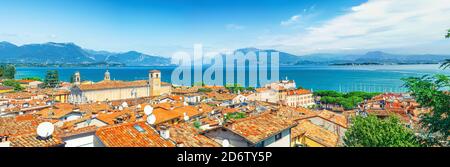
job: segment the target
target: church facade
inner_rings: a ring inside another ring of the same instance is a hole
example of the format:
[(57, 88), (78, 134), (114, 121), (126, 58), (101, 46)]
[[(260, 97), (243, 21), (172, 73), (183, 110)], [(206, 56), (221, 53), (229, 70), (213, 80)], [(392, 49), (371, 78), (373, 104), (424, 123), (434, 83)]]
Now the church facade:
[(105, 71), (104, 80), (96, 83), (84, 84), (81, 83), (81, 76), (79, 72), (74, 73), (74, 85), (71, 89), (71, 93), (68, 100), (70, 103), (77, 104), (89, 103), (93, 102), (106, 101), (110, 101), (128, 99), (146, 97), (153, 97), (171, 93), (172, 85), (168, 83), (161, 82), (161, 72), (157, 70), (149, 71), (149, 80), (123, 81), (114, 81), (110, 80), (110, 75), (109, 71)]

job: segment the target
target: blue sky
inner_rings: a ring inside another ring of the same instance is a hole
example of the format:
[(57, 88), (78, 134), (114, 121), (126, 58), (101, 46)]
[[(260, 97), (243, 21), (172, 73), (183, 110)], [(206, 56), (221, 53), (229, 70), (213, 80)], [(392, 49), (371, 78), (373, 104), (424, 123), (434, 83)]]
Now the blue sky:
[(16, 0), (0, 0), (0, 41), (8, 41), (19, 45), (31, 43), (60, 42), (72, 42), (89, 49), (121, 52), (134, 50), (150, 54), (169, 56), (176, 51), (188, 51), (196, 44), (202, 44), (209, 51), (223, 51), (246, 47), (271, 48), (287, 51), (300, 55), (314, 53), (361, 53), (373, 50), (380, 50), (398, 53), (445, 53), (449, 51), (450, 43), (442, 38), (446, 29), (450, 28), (450, 0), (435, 0), (430, 2), (425, 0), (338, 0), (270, 0), (249, 1), (239, 0), (199, 0), (195, 1), (181, 0), (76, 0)]

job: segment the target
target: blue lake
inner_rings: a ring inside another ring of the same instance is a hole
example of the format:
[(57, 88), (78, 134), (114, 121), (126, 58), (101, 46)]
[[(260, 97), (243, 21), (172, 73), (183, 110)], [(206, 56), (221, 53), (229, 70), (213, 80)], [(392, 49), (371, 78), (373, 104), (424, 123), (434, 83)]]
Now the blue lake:
[[(402, 87), (403, 83), (400, 78), (415, 76), (420, 76), (428, 74), (443, 74), (450, 75), (450, 70), (444, 70), (438, 69), (439, 65), (369, 65), (365, 66), (286, 66), (280, 67), (280, 78), (288, 77), (288, 79), (295, 80), (298, 86), (315, 90), (333, 90), (345, 92), (358, 90), (369, 91), (379, 91), (402, 92), (406, 90)], [(106, 69), (105, 67), (19, 67), (17, 70), (16, 78), (20, 78), (36, 76), (43, 78), (47, 70), (58, 70), (60, 80), (69, 81), (74, 72), (79, 71), (83, 80), (99, 81), (103, 79), (103, 75)], [(108, 67), (111, 74), (111, 79), (116, 80), (134, 80), (147, 79), (149, 70), (157, 69), (162, 72), (162, 80), (166, 82), (170, 82), (171, 73), (177, 67), (165, 67), (156, 66), (152, 67)]]

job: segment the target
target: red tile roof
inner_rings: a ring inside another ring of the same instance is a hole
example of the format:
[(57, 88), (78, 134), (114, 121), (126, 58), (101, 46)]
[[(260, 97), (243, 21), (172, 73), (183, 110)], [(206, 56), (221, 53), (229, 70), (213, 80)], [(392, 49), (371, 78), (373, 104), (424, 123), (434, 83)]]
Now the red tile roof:
[(329, 121), (341, 126), (345, 128), (349, 127), (348, 126), (348, 121), (346, 117), (342, 115), (338, 114), (332, 112), (327, 110), (324, 110), (320, 112), (318, 116)]
[[(157, 132), (155, 129), (143, 122), (134, 122), (132, 123), (128, 123), (119, 125), (115, 125), (107, 127), (103, 127), (96, 131), (96, 135), (105, 146), (110, 147), (175, 147), (175, 145), (172, 141), (163, 139)], [(137, 126), (136, 125), (142, 128), (145, 132), (140, 132), (133, 126)]]
[(243, 137), (254, 144), (255, 144), (282, 131), (296, 125), (296, 123), (285, 118), (281, 117), (269, 113), (265, 113), (260, 115), (246, 118), (240, 119), (228, 126), (226, 128)]
[(0, 118), (0, 136), (11, 136), (18, 135), (27, 134), (35, 132), (38, 125), (38, 124), (42, 122), (42, 121), (31, 115), (20, 115), (22, 116), (10, 117)]
[(200, 134), (200, 131), (191, 125), (187, 123), (181, 123), (169, 128), (170, 130), (170, 138), (174, 140), (177, 144), (181, 144), (185, 147), (220, 147), (221, 145), (213, 140), (205, 136)]
[(52, 136), (47, 139), (43, 139), (39, 137), (38, 137), (36, 133), (30, 133), (32, 134), (28, 134), (17, 136), (11, 137), (9, 141), (11, 142), (11, 146), (14, 147), (55, 147), (62, 146), (65, 144), (61, 138), (55, 135)]
[(82, 90), (94, 90), (111, 89), (120, 88), (137, 87), (141, 87), (149, 85), (147, 80), (138, 80), (136, 81), (132, 81), (128, 82), (124, 81), (104, 81), (92, 84), (84, 84), (77, 86)]
[(325, 129), (322, 127), (314, 124), (308, 120), (301, 120), (295, 128), (294, 126), (291, 130), (291, 137), (292, 139), (300, 136), (304, 136), (316, 142), (328, 147), (336, 147), (338, 142), (338, 136), (334, 133)]
[(304, 89), (298, 89), (296, 90), (289, 90), (286, 92), (288, 96), (289, 95), (299, 95), (306, 94), (310, 94), (312, 93), (308, 90)]

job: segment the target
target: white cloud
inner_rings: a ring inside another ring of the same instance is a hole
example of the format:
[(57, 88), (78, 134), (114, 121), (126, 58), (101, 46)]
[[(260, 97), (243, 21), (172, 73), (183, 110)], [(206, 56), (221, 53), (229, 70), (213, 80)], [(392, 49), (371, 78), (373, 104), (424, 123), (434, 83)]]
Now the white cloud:
[(288, 26), (292, 25), (296, 23), (300, 20), (301, 16), (302, 15), (295, 15), (293, 16), (289, 19), (281, 22), (281, 25), (284, 26)]
[(234, 24), (227, 24), (226, 27), (228, 30), (240, 30), (245, 29), (245, 26)]
[(300, 14), (295, 15), (291, 16), (288, 20), (281, 21), (280, 25), (283, 26), (290, 26), (299, 24), (308, 20), (312, 18), (312, 17), (316, 15), (312, 12), (315, 10), (315, 5), (312, 5), (311, 7), (303, 9), (303, 12)]
[[(415, 47), (425, 45), (442, 40), (446, 30), (450, 28), (450, 0), (371, 0), (360, 5), (352, 7), (348, 13), (334, 18), (325, 22), (319, 26), (307, 28), (305, 32), (294, 34), (276, 36), (269, 39), (266, 38), (263, 44), (268, 44), (281, 47), (278, 49), (283, 49), (298, 53), (333, 51), (340, 51), (344, 48), (350, 48), (358, 50), (382, 49), (386, 49)], [(292, 16), (289, 20), (284, 22), (285, 26), (301, 18)]]

